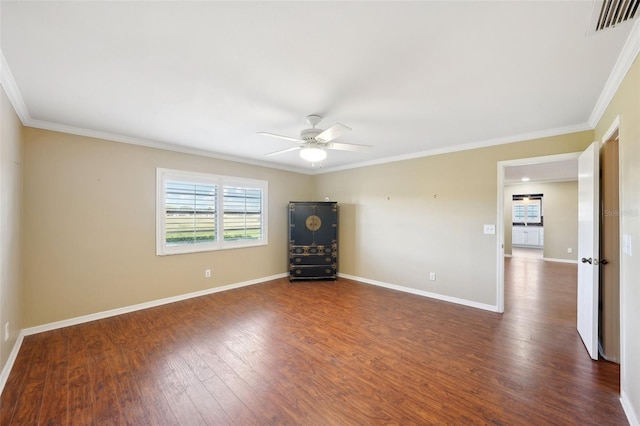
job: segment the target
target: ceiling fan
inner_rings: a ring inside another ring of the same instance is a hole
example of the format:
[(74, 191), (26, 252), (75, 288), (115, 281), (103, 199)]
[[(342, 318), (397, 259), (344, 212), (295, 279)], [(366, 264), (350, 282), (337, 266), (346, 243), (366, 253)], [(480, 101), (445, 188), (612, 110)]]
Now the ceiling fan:
[(318, 115), (313, 114), (306, 117), (306, 121), (313, 127), (301, 131), (299, 138), (286, 136), (267, 132), (258, 132), (258, 134), (287, 140), (300, 144), (294, 147), (281, 150), (266, 154), (266, 156), (272, 156), (296, 150), (300, 150), (300, 156), (304, 159), (313, 163), (324, 160), (327, 156), (326, 149), (348, 151), (368, 151), (372, 146), (333, 142), (333, 140), (351, 131), (351, 128), (339, 123), (337, 123), (325, 130), (316, 128), (316, 126), (323, 118)]

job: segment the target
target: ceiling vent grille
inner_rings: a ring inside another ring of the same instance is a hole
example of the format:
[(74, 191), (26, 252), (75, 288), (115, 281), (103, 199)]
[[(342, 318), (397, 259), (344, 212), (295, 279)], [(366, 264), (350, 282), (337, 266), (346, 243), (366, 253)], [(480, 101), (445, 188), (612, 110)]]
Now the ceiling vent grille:
[(603, 0), (595, 30), (600, 31), (605, 29), (614, 27), (621, 23), (634, 18), (640, 4), (640, 0)]

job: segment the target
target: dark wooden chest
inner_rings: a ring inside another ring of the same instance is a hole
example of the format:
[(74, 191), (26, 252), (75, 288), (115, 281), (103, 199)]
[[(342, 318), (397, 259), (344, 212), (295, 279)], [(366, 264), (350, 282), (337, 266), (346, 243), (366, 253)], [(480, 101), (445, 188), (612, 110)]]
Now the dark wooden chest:
[(290, 280), (336, 279), (337, 275), (338, 249), (338, 207), (336, 202), (289, 202), (289, 254)]

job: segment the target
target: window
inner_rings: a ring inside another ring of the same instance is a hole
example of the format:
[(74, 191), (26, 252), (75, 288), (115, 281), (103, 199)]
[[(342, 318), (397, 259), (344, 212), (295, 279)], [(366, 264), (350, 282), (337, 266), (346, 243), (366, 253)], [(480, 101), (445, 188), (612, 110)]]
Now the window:
[(156, 223), (157, 235), (156, 254), (163, 255), (197, 252), (267, 244), (267, 181), (261, 181), (157, 168), (157, 218)]
[(513, 206), (513, 222), (525, 222), (525, 204), (520, 202), (515, 202)]
[(542, 194), (534, 194), (532, 195), (514, 195), (513, 200), (512, 221), (514, 225), (519, 225), (536, 224), (541, 225), (543, 220), (542, 209)]

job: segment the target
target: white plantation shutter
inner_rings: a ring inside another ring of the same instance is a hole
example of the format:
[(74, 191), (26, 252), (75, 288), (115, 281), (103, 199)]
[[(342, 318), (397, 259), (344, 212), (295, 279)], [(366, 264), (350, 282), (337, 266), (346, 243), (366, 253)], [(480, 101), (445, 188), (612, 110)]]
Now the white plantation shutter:
[(527, 205), (527, 223), (540, 223), (541, 219), (540, 208), (540, 200), (530, 200)]
[(522, 203), (514, 203), (513, 206), (513, 222), (524, 222), (525, 220), (525, 205)]
[(157, 190), (156, 251), (158, 255), (186, 253), (262, 245), (267, 244), (266, 216), (267, 194), (268, 185), (266, 181), (252, 180), (158, 168), (157, 173)]
[(223, 221), (224, 237), (225, 241), (253, 240), (261, 238), (262, 231), (263, 191), (261, 188), (250, 187), (224, 186), (224, 217)]
[(207, 242), (216, 242), (216, 206), (217, 186), (176, 181), (167, 181), (165, 191), (165, 242), (169, 245), (202, 243)]

